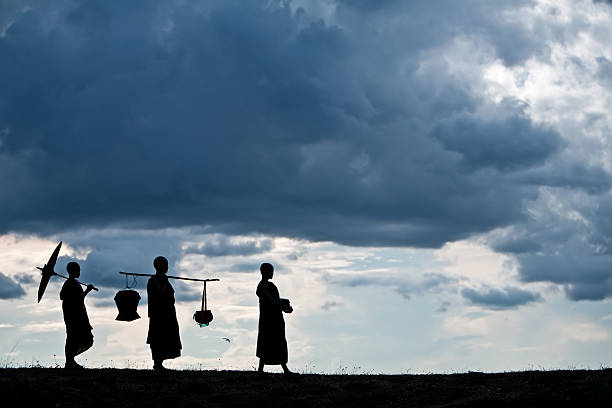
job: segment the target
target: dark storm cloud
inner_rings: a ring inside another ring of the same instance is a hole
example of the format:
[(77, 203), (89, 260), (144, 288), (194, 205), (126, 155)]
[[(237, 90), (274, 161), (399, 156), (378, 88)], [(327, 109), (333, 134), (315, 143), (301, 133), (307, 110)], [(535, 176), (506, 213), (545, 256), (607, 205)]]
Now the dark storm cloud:
[(529, 211), (536, 215), (524, 224), (513, 227), (511, 231), (491, 238), (489, 242), (496, 251), (513, 254), (518, 262), (518, 270), (521, 280), (525, 282), (552, 282), (563, 287), (568, 297), (573, 300), (601, 300), (612, 296), (612, 222), (612, 197), (609, 193), (598, 196), (593, 200), (584, 192), (572, 192), (562, 189), (555, 192), (556, 196), (551, 196), (557, 206), (553, 211), (535, 206)]
[(587, 300), (596, 301), (608, 298), (612, 296), (612, 279), (608, 278), (598, 282), (587, 283), (581, 282), (575, 282), (565, 287), (566, 295), (572, 300), (578, 301), (579, 300)]
[(592, 223), (592, 229), (590, 237), (592, 243), (597, 246), (598, 252), (602, 252), (608, 255), (612, 255), (612, 193), (608, 193), (600, 199), (594, 209), (588, 212), (584, 211)]
[(497, 242), (492, 246), (497, 252), (508, 253), (513, 253), (515, 254), (529, 252), (535, 252), (539, 251), (543, 247), (538, 242), (525, 238), (509, 238), (511, 239), (501, 240)]
[(541, 163), (557, 149), (560, 143), (557, 133), (551, 130), (533, 125), (529, 119), (517, 115), (507, 119), (489, 122), (470, 117), (460, 117), (442, 125), (433, 133), (440, 140), (446, 149), (460, 153), (465, 164), (472, 168), (493, 167), (502, 171), (526, 167)]
[(612, 296), (612, 255), (574, 255), (570, 254), (548, 255), (529, 255), (525, 254), (519, 258), (521, 262), (520, 270), (522, 279), (528, 282), (545, 281), (557, 283), (564, 286), (569, 297), (574, 300), (600, 300)]
[(0, 299), (12, 299), (21, 297), (25, 295), (25, 291), (21, 285), (12, 279), (0, 272)]
[[(0, 229), (48, 233), (77, 227), (115, 225), (153, 228), (184, 225), (213, 225), (229, 233), (257, 232), (360, 245), (407, 245), (433, 247), (522, 219), (522, 200), (536, 194), (535, 188), (511, 181), (506, 173), (544, 161), (559, 148), (558, 134), (530, 123), (519, 107), (504, 107), (503, 119), (491, 122), (468, 113), (484, 102), (451, 77), (443, 64), (419, 72), (419, 52), (452, 40), (454, 33), (443, 31), (426, 40), (380, 47), (403, 30), (423, 29), (423, 22), (412, 19), (376, 36), (372, 26), (359, 31), (354, 10), (343, 4), (337, 13), (347, 28), (326, 24), (302, 11), (293, 15), (288, 8), (260, 3), (211, 2), (201, 9), (190, 3), (138, 1), (129, 3), (87, 2), (58, 7), (53, 19), (34, 8), (17, 15), (0, 40), (0, 53), (13, 63), (0, 67), (0, 127), (3, 131), (0, 183), (12, 196), (1, 201)], [(477, 3), (483, 9), (475, 8), (467, 21), (438, 5), (418, 8), (418, 15), (440, 12), (440, 23), (447, 20), (459, 25), (474, 20), (484, 24), (488, 12), (502, 10)], [(488, 34), (491, 22), (482, 27)], [(493, 169), (476, 175), (479, 169)]]
[(474, 304), (493, 309), (509, 309), (518, 307), (525, 304), (540, 301), (542, 297), (537, 293), (535, 293), (511, 286), (502, 289), (498, 289), (486, 287), (481, 290), (466, 288), (461, 291), (462, 296)]
[(521, 175), (520, 171), (517, 175), (517, 182), (535, 185), (564, 188), (578, 190), (583, 190), (590, 194), (598, 195), (608, 192), (612, 186), (612, 176), (602, 168), (582, 163), (570, 162), (566, 161), (562, 163), (553, 163), (528, 171)]
[(221, 236), (213, 241), (188, 247), (185, 251), (185, 253), (192, 254), (201, 254), (209, 257), (230, 256), (234, 256), (238, 255), (247, 256), (270, 251), (273, 247), (273, 241), (270, 239), (264, 239), (260, 240), (254, 239), (234, 243), (226, 236)]

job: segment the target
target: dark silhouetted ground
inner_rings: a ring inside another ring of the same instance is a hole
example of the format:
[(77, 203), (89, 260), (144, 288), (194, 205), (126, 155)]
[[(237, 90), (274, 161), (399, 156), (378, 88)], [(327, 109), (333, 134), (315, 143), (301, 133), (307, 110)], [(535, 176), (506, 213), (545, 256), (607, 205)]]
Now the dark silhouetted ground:
[(473, 373), (444, 375), (302, 375), (296, 378), (286, 378), (281, 374), (269, 374), (262, 378), (251, 372), (229, 371), (171, 371), (161, 374), (147, 370), (91, 369), (76, 372), (47, 368), (0, 368), (0, 393), (4, 406), (13, 408), (40, 407), (99, 407), (112, 408), (135, 407), (254, 407), (259, 406), (282, 407), (359, 406), (376, 407), (383, 406), (402, 407), (411, 406), (444, 407), (474, 406), (489, 407), (520, 406), (545, 406), (612, 407), (612, 370), (533, 371), (496, 374)]

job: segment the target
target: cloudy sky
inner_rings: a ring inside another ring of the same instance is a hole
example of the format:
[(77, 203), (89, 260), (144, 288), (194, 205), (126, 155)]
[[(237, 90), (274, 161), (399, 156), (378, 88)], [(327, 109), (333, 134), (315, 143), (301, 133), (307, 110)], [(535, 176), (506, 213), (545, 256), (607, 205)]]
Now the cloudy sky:
[(296, 312), (286, 317), (291, 367), (303, 372), (452, 372), (612, 366), (612, 31), (612, 1), (583, 0), (415, 1), (387, 0), (136, 0), (125, 2), (70, 0), (0, 0), (0, 364), (63, 364), (64, 329), (58, 293), (62, 280), (53, 280), (40, 304), (35, 303), (39, 271), (60, 239), (64, 244), (56, 271), (61, 273), (69, 260), (81, 263), (82, 279), (101, 288), (86, 298), (96, 344), (79, 359), (87, 366), (149, 368), (145, 279), (134, 282), (142, 297), (138, 322), (115, 322), (114, 294), (127, 284), (118, 271), (152, 273), (152, 259), (165, 254), (173, 275), (221, 278), (209, 287), (209, 304), (216, 318), (209, 328), (198, 328), (190, 317), (200, 305), (200, 285), (175, 283), (184, 356), (168, 364), (176, 368), (250, 369), (254, 366), (258, 308), (255, 292), (260, 262), (273, 262), (281, 295), (291, 299)]

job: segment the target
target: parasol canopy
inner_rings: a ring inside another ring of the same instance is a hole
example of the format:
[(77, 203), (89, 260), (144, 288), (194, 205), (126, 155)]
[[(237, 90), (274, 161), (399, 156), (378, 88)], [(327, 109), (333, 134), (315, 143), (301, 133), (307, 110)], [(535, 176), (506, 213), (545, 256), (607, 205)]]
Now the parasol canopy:
[(51, 255), (48, 261), (43, 268), (38, 267), (38, 269), (42, 271), (42, 277), (39, 285), (38, 294), (38, 303), (39, 303), (44, 293), (48, 283), (51, 277), (55, 274), (54, 269), (62, 243), (61, 240)]

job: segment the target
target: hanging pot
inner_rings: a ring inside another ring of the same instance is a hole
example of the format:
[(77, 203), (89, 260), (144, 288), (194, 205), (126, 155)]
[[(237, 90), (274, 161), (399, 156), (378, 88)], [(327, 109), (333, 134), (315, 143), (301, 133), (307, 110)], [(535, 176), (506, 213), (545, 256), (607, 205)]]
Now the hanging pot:
[(206, 326), (213, 320), (213, 316), (211, 310), (198, 310), (193, 314), (193, 318), (202, 328), (202, 326)]
[(114, 299), (117, 306), (119, 312), (115, 320), (122, 321), (131, 321), (141, 318), (137, 312), (137, 308), (139, 301), (141, 297), (136, 291), (129, 289), (119, 291), (115, 296)]

